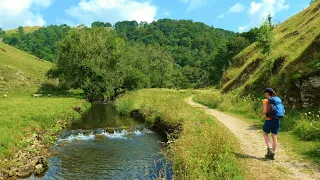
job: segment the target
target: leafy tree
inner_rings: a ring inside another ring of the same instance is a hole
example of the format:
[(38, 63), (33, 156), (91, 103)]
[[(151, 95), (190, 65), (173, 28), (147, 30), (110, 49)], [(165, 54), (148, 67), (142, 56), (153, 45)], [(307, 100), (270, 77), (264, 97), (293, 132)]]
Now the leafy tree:
[(25, 32), (23, 27), (21, 26), (19, 26), (18, 29), (18, 33), (21, 37), (25, 35)]
[(251, 29), (247, 32), (241, 33), (240, 35), (245, 38), (249, 40), (250, 44), (251, 44), (257, 41), (259, 32), (259, 28), (257, 27), (255, 27)]
[(104, 22), (96, 21), (92, 23), (91, 26), (93, 28), (101, 27), (105, 27), (105, 23)]
[(61, 51), (57, 61), (57, 71), (60, 72), (59, 79), (72, 88), (78, 88), (83, 89), (89, 101), (92, 101), (102, 99), (106, 96), (110, 96), (114, 94), (116, 89), (121, 86), (123, 78), (121, 71), (118, 69), (123, 58), (124, 41), (115, 35), (117, 34), (111, 31), (109, 32), (99, 28), (90, 29), (86, 28), (81, 29), (75, 29), (71, 30), (69, 35), (65, 38), (61, 44)]
[(112, 24), (108, 22), (107, 21), (104, 25), (104, 27), (112, 27)]
[(259, 44), (262, 48), (262, 53), (270, 55), (270, 54), (272, 50), (273, 35), (272, 30), (273, 29), (266, 20), (265, 22), (260, 28), (258, 36), (258, 40)]
[(5, 35), (5, 31), (1, 28), (0, 29), (0, 38), (1, 38)]
[(55, 70), (50, 71), (49, 77), (54, 77), (58, 78), (62, 84), (72, 88), (79, 88), (83, 90), (88, 100), (93, 101), (103, 99), (106, 97), (111, 97), (117, 94), (123, 90), (131, 90), (148, 87), (166, 87), (170, 84), (173, 67), (172, 58), (170, 54), (159, 46), (149, 46), (133, 43), (126, 43), (122, 38), (118, 37), (116, 31), (106, 31), (101, 28), (84, 28), (82, 29), (75, 29), (71, 30), (68, 36), (62, 41), (61, 46), (60, 54), (57, 61), (57, 66)]

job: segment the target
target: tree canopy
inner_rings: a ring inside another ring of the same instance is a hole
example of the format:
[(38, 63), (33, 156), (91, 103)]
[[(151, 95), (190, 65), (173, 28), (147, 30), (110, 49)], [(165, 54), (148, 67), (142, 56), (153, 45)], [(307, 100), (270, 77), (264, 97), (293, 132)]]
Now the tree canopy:
[(51, 77), (59, 78), (60, 82), (66, 86), (72, 88), (78, 88), (83, 89), (89, 101), (102, 99), (106, 97), (110, 97), (118, 93), (123, 90), (132, 90), (141, 88), (158, 87), (168, 87), (170, 84), (171, 75), (173, 71), (173, 61), (170, 53), (163, 51), (160, 46), (147, 46), (140, 44), (133, 44), (125, 42), (121, 37), (117, 36), (116, 31), (105, 31), (104, 28), (84, 28), (80, 29), (72, 29), (66, 38), (62, 41), (56, 67), (51, 73)]

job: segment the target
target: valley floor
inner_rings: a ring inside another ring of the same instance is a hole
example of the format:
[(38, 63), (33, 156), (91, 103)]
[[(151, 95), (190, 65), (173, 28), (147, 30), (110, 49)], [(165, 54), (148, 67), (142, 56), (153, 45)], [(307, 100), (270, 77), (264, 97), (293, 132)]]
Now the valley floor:
[(192, 98), (188, 98), (187, 101), (191, 106), (198, 107), (206, 110), (207, 113), (215, 117), (219, 121), (227, 127), (239, 140), (241, 144), (241, 149), (236, 150), (237, 157), (245, 159), (247, 163), (247, 167), (249, 175), (255, 179), (319, 179), (320, 175), (320, 171), (315, 167), (311, 164), (306, 162), (301, 162), (297, 160), (293, 160), (287, 153), (284, 149), (281, 144), (276, 153), (276, 160), (274, 161), (264, 159), (264, 154), (266, 151), (266, 146), (262, 134), (261, 130), (257, 129), (254, 124), (246, 122), (242, 120), (213, 109), (207, 107), (193, 101)]

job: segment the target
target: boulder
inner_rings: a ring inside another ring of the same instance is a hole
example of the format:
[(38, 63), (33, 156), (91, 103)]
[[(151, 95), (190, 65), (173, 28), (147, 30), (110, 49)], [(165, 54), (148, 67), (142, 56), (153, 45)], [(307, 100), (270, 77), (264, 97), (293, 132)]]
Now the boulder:
[(34, 173), (36, 176), (44, 174), (44, 173), (46, 170), (46, 169), (43, 164), (39, 164), (35, 166)]
[(19, 168), (17, 175), (19, 177), (28, 177), (32, 175), (34, 168), (35, 167), (30, 164), (26, 164), (28, 165), (25, 165)]

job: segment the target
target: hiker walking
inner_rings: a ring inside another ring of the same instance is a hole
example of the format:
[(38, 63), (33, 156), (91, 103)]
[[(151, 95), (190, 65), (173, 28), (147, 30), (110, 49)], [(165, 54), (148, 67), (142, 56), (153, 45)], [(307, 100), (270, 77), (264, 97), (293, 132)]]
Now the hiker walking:
[[(264, 156), (267, 158), (273, 160), (275, 159), (275, 152), (277, 148), (277, 136), (280, 126), (280, 119), (285, 116), (284, 115), (285, 112), (284, 107), (281, 100), (277, 95), (275, 91), (271, 88), (266, 88), (264, 91), (266, 99), (263, 100), (263, 111), (260, 116), (265, 116), (265, 122), (263, 126), (264, 136), (265, 141), (267, 146), (267, 154)], [(269, 137), (270, 132), (271, 134), (272, 132), (272, 146)]]

